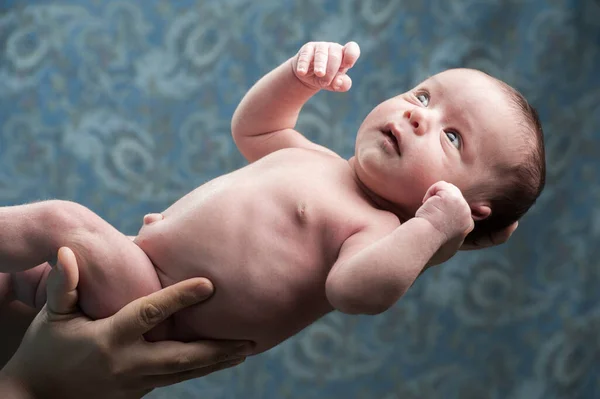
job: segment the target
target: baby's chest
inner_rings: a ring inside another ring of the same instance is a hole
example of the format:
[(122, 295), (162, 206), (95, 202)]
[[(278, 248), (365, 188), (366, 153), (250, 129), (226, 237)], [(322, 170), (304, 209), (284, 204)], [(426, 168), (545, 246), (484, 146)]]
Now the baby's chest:
[(282, 209), (289, 226), (292, 230), (309, 234), (316, 240), (330, 247), (332, 251), (336, 253), (347, 238), (356, 232), (373, 223), (373, 220), (377, 219), (377, 211), (352, 190), (336, 181), (332, 181), (325, 184), (314, 184), (298, 189), (290, 190), (286, 196), (286, 204)]

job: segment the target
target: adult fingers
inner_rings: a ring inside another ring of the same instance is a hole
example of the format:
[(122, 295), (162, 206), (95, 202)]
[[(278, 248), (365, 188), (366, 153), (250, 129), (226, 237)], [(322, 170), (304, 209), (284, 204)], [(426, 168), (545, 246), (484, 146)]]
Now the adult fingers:
[(74, 254), (72, 250), (66, 247), (59, 248), (56, 265), (50, 273), (47, 282), (47, 306), (49, 311), (56, 314), (68, 314), (77, 311), (77, 307), (78, 295), (76, 290), (79, 280), (79, 276), (77, 262)]
[(143, 344), (144, 348), (137, 353), (134, 367), (136, 367), (139, 373), (149, 375), (157, 375), (177, 373), (196, 369), (248, 356), (253, 352), (254, 346), (251, 342), (243, 341), (215, 341), (207, 340), (185, 343), (174, 341), (162, 341)]
[(202, 377), (217, 371), (223, 370), (240, 364), (244, 362), (246, 358), (241, 358), (239, 359), (231, 360), (196, 369), (172, 374), (147, 376), (144, 379), (144, 383), (148, 386), (156, 388), (170, 385), (196, 378)]
[(501, 231), (497, 232), (490, 233), (487, 237), (484, 237), (472, 242), (466, 242), (462, 245), (461, 250), (475, 250), (500, 245), (508, 241), (510, 237), (518, 227), (518, 222), (515, 222), (509, 226)]
[(114, 338), (119, 340), (125, 337), (130, 338), (135, 338), (147, 332), (176, 312), (187, 307), (207, 299), (213, 292), (213, 286), (209, 280), (202, 278), (193, 278), (178, 283), (136, 300), (128, 304), (110, 318), (112, 322), (112, 326), (116, 332)]

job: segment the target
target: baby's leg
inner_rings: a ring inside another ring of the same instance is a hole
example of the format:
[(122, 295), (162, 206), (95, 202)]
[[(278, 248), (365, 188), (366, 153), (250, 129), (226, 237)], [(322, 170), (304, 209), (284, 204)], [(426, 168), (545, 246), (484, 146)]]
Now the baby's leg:
[[(153, 264), (143, 251), (130, 239), (93, 212), (84, 207), (75, 207), (72, 212), (67, 213), (61, 225), (62, 231), (57, 241), (57, 246), (67, 246), (75, 253), (79, 272), (79, 282), (78, 286), (79, 304), (83, 312), (93, 319), (104, 318), (112, 315), (128, 303), (138, 298), (159, 290), (162, 288)], [(41, 307), (45, 302), (45, 279), (52, 268), (46, 263), (35, 268), (14, 275), (13, 286), (17, 292), (20, 300), (31, 306)]]
[(11, 291), (15, 299), (29, 306), (38, 310), (42, 308), (46, 301), (46, 281), (51, 268), (47, 262), (22, 272), (14, 273), (10, 274)]

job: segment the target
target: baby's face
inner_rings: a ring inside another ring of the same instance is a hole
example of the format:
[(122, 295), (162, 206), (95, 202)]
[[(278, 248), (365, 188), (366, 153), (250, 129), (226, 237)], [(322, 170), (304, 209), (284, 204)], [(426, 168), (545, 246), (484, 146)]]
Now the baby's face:
[(443, 180), (453, 184), (463, 191), (473, 188), (494, 177), (495, 165), (517, 162), (520, 129), (518, 121), (507, 96), (496, 82), (488, 76), (476, 71), (464, 69), (455, 69), (442, 72), (426, 80), (413, 89), (378, 105), (365, 119), (359, 129), (356, 142), (355, 162), (358, 178), (374, 193), (399, 206), (412, 216), (421, 204), (424, 194), (433, 183)]

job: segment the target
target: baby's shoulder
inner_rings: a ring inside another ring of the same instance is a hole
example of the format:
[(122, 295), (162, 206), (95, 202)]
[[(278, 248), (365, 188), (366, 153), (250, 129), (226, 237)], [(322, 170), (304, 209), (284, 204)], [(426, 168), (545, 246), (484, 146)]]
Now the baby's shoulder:
[(401, 222), (396, 215), (390, 212), (373, 208), (372, 211), (363, 215), (361, 231), (372, 237), (380, 238), (389, 234), (400, 226)]

